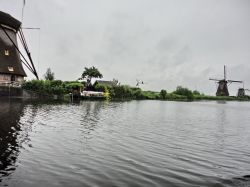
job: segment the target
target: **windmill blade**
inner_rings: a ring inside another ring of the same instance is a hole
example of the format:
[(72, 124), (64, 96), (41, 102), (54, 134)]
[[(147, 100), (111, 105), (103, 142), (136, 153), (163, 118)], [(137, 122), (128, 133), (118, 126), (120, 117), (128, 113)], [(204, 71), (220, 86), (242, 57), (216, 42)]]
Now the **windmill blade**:
[(136, 86), (139, 86), (139, 81), (140, 80), (136, 79)]
[(227, 77), (226, 66), (227, 65), (224, 65), (224, 79), (225, 81)]
[(243, 89), (246, 91), (250, 91), (250, 89)]
[(228, 80), (228, 82), (233, 83), (233, 82), (236, 83), (243, 83), (243, 81), (238, 81), (232, 80)]
[(211, 80), (216, 81), (220, 81), (222, 80), (211, 78), (208, 79)]

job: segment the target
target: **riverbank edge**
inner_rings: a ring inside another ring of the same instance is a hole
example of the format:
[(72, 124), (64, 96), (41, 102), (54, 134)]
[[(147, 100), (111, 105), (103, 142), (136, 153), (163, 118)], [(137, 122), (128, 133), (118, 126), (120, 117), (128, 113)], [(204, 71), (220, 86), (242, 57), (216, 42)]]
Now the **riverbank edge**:
[(152, 100), (157, 101), (162, 101), (181, 102), (199, 102), (220, 101), (224, 102), (222, 101), (234, 102), (232, 101), (239, 102), (250, 102), (250, 99), (243, 98), (239, 98), (232, 96), (227, 97), (229, 98), (215, 98), (218, 96), (208, 96), (211, 97), (215, 97), (213, 98), (203, 98), (188, 100), (190, 99), (145, 99), (125, 98), (118, 98), (110, 99), (102, 98), (104, 99), (88, 98), (84, 98), (84, 99), (77, 97), (79, 98), (73, 98), (69, 95), (60, 96), (54, 95), (49, 95), (51, 96), (36, 97), (32, 97), (12, 96), (0, 96), (0, 99), (19, 99), (33, 101), (37, 102), (38, 101), (53, 101), (64, 102), (69, 103), (67, 102), (84, 101), (102, 101), (117, 102), (136, 101), (148, 101)]
[(142, 91), (141, 89), (141, 95), (137, 96), (138, 95), (124, 96), (126, 97), (121, 96), (111, 97), (108, 93), (107, 97), (98, 98), (92, 97), (84, 97), (79, 94), (80, 95), (74, 95), (74, 97), (73, 98), (71, 94), (66, 93), (62, 94), (44, 93), (37, 91), (24, 89), (20, 87), (16, 88), (12, 87), (0, 87), (0, 97), (9, 98), (20, 98), (34, 100), (58, 100), (67, 102), (71, 102), (73, 100), (85, 100), (98, 101), (102, 100), (115, 101), (119, 101), (142, 100), (149, 100), (172, 101), (182, 102), (203, 101), (237, 101), (241, 102), (250, 101), (250, 97), (248, 96), (243, 97), (229, 96), (211, 96), (202, 94), (196, 95), (192, 95), (192, 97), (191, 98), (185, 95), (174, 94), (172, 93), (166, 93), (163, 98), (160, 93), (161, 92), (146, 91)]

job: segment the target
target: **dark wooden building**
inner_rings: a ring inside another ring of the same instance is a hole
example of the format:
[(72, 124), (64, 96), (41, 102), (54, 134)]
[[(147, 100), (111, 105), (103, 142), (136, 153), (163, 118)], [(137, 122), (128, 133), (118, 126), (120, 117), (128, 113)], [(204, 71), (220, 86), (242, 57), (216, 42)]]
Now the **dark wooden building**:
[(24, 77), (26, 77), (26, 74), (23, 68), (18, 50), (15, 48), (18, 46), (17, 39), (17, 33), (20, 28), (21, 24), (21, 22), (14, 18), (10, 15), (6, 13), (0, 11), (0, 65), (0, 85), (4, 85), (8, 84), (13, 83), (21, 84), (24, 80)]

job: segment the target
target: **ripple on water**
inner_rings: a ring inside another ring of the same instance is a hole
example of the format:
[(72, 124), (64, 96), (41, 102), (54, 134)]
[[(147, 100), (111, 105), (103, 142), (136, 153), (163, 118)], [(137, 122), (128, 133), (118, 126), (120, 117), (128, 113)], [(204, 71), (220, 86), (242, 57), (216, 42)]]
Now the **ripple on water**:
[[(36, 105), (22, 102), (3, 103), (0, 107), (0, 120), (8, 125), (0, 126), (6, 133), (0, 133), (0, 185), (19, 186), (125, 186), (242, 186), (249, 184), (249, 177), (250, 165), (249, 161), (250, 149), (248, 141), (250, 137), (250, 128), (246, 122), (249, 118), (250, 107), (244, 103), (240, 104), (230, 103), (222, 105), (214, 103), (194, 103), (147, 101), (117, 102), (92, 102), (86, 101), (79, 104), (40, 104)], [(7, 108), (7, 114), (11, 113), (14, 120), (1, 117), (6, 115), (6, 110), (1, 110), (1, 106)]]

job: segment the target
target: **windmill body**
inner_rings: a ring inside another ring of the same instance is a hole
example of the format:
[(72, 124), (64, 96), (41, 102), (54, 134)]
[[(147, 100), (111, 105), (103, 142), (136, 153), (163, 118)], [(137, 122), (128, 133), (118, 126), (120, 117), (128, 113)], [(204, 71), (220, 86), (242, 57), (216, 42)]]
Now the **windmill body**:
[(226, 66), (224, 66), (224, 79), (214, 79), (210, 78), (209, 80), (215, 81), (218, 85), (216, 93), (216, 96), (229, 96), (228, 85), (230, 85), (232, 83), (243, 83), (243, 81), (229, 80), (227, 80), (226, 73)]
[(239, 88), (238, 91), (237, 95), (238, 97), (242, 97), (246, 96), (246, 92), (249, 92), (250, 90), (248, 89), (243, 88)]
[(16, 50), (16, 46), (18, 46), (17, 41), (17, 32), (19, 31), (21, 24), (21, 22), (17, 20), (8, 14), (0, 11), (0, 26), (1, 24), (0, 33), (0, 84), (7, 84), (12, 82), (21, 83), (22, 83), (26, 74), (23, 68), (19, 53), (17, 49)]
[(225, 80), (220, 80), (218, 83), (218, 88), (217, 89), (216, 96), (229, 96), (228, 85), (227, 87), (228, 82)]
[(245, 95), (245, 89), (243, 88), (239, 88), (238, 91), (237, 96), (240, 97), (244, 97)]

